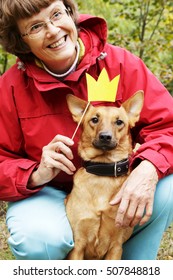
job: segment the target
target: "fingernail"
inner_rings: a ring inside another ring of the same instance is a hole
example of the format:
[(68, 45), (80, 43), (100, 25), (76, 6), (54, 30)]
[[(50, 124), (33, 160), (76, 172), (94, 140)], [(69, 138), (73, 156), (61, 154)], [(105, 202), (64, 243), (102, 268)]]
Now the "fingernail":
[(119, 228), (121, 227), (120, 223), (116, 223), (115, 225), (118, 229)]
[(76, 167), (74, 166), (73, 165), (72, 171), (76, 171)]
[(69, 157), (70, 160), (74, 160), (72, 159), (74, 158), (72, 154), (70, 154)]
[(113, 205), (117, 203), (117, 200), (113, 200), (109, 202), (111, 204), (109, 205)]

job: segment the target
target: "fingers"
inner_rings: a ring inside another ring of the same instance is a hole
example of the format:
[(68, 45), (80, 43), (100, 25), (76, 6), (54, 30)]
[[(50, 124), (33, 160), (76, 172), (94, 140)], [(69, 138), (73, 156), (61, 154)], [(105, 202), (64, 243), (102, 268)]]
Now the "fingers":
[(56, 154), (57, 155), (59, 155), (55, 158), (58, 160), (58, 156), (61, 154), (65, 155), (65, 156), (71, 160), (73, 159), (73, 155), (71, 150), (68, 146), (61, 142), (57, 142), (57, 143), (53, 145), (53, 149), (55, 150)]
[(49, 154), (51, 157), (52, 155), (56, 157), (56, 153), (60, 154), (60, 153), (65, 155), (68, 158), (72, 160), (73, 159), (73, 155), (71, 150), (70, 147), (71, 146), (74, 144), (73, 140), (72, 140), (69, 138), (61, 135), (57, 135), (47, 146), (43, 147), (43, 154), (45, 155)]
[(61, 153), (54, 151), (49, 151), (43, 156), (43, 160), (45, 167), (49, 168), (53, 168), (58, 169), (65, 172), (66, 173), (70, 175), (72, 175), (76, 169), (71, 160), (73, 157), (71, 150), (65, 147), (62, 148), (63, 153)]
[(147, 222), (150, 218), (152, 216), (153, 208), (153, 201), (151, 201), (151, 202), (147, 204), (146, 208), (146, 212), (144, 216), (140, 221), (139, 225), (141, 226)]
[(148, 202), (141, 200), (141, 202), (140, 203), (136, 201), (131, 201), (127, 198), (122, 200), (120, 204), (118, 209), (117, 214), (115, 221), (116, 226), (119, 227), (129, 227), (127, 226), (133, 227), (137, 225), (138, 224), (141, 226), (147, 222), (150, 218), (152, 214), (153, 208), (153, 198), (151, 197), (149, 201), (150, 202)]
[(150, 218), (153, 210), (154, 196), (156, 185), (158, 181), (158, 177), (156, 169), (154, 165), (148, 161), (144, 160), (132, 171), (130, 175), (124, 183), (120, 190), (110, 203), (112, 205), (119, 204), (119, 205), (115, 220), (116, 226), (126, 227), (130, 226), (133, 227), (138, 224), (141, 225), (145, 224)]
[(58, 160), (60, 157), (60, 155), (64, 155), (66, 157), (71, 160), (73, 159), (73, 155), (71, 149), (63, 143), (61, 142), (57, 142), (57, 143), (46, 145), (48, 146), (43, 147), (43, 150), (42, 155), (43, 155), (45, 159), (47, 155), (48, 156), (49, 156), (53, 158), (54, 159)]
[(133, 227), (138, 224), (139, 224), (139, 223), (143, 216), (145, 209), (145, 203), (142, 203), (138, 205), (136, 209), (136, 211), (134, 211), (134, 215), (132, 216), (131, 217), (131, 221), (130, 219), (129, 224), (132, 228)]
[(72, 175), (76, 169), (72, 162), (73, 156), (72, 149), (71, 151), (70, 145), (71, 147), (74, 143), (71, 139), (65, 136), (61, 135), (58, 135), (54, 137), (54, 138), (48, 145), (43, 148), (42, 159), (45, 166), (45, 167), (58, 169), (70, 175)]
[(61, 142), (68, 146), (72, 146), (74, 144), (73, 140), (68, 137), (61, 135), (58, 134), (58, 136), (57, 134), (49, 144), (53, 144), (56, 143)]
[(123, 201), (122, 199), (118, 209), (116, 218), (115, 223), (117, 227), (120, 227), (125, 226), (125, 217), (127, 210), (129, 206), (129, 200), (128, 198), (124, 198)]
[(114, 205), (119, 203), (119, 205), (115, 220), (116, 227), (129, 227), (127, 226), (133, 227), (138, 224), (142, 225), (147, 222), (150, 218), (152, 214), (153, 209), (154, 193), (152, 190), (147, 195), (143, 193), (137, 192), (136, 193), (129, 191), (126, 190), (126, 181), (122, 188), (115, 197), (111, 200), (110, 205)]
[(61, 135), (56, 135), (51, 142), (47, 145), (43, 147), (42, 152), (41, 160), (39, 166), (37, 170), (38, 177), (39, 179), (39, 183), (46, 183), (50, 181), (56, 177), (59, 173), (61, 170), (69, 175), (73, 175), (76, 169), (72, 161), (73, 159), (73, 154), (71, 148), (71, 147), (74, 143), (71, 139), (65, 136)]
[(60, 152), (67, 156), (69, 159), (73, 159), (73, 155), (71, 149), (68, 147), (70, 147), (74, 144), (73, 140), (72, 140), (69, 138), (65, 136), (61, 135), (56, 135), (52, 141), (46, 146), (42, 149), (45, 150), (51, 150), (55, 152), (60, 153)]
[(111, 204), (109, 205), (114, 205), (120, 203), (121, 199), (122, 199), (123, 189), (123, 185), (121, 189), (118, 193), (117, 193), (115, 197), (109, 202)]

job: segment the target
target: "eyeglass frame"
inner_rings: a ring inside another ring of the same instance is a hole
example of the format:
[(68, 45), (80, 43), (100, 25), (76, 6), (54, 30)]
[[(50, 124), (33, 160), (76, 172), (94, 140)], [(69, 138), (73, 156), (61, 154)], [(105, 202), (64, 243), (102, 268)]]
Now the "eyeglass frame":
[[(58, 11), (53, 14), (48, 21), (44, 22), (45, 21), (39, 22), (37, 23), (32, 25), (32, 26), (27, 29), (30, 30), (25, 33), (19, 35), (23, 38), (24, 36), (28, 36), (31, 39), (39, 38), (42, 35), (38, 33), (41, 31), (42, 31), (43, 28), (47, 27), (47, 24), (50, 22), (53, 26), (58, 27), (58, 25), (56, 26), (52, 20), (52, 18), (54, 18), (56, 14), (61, 13), (61, 16), (65, 15), (65, 14), (69, 15), (71, 13), (71, 9), (69, 7), (63, 10), (64, 11), (60, 10)], [(32, 35), (30, 33), (31, 29), (35, 26), (40, 25), (38, 24), (43, 24), (42, 28), (37, 33), (33, 34), (37, 36), (32, 37)], [(61, 18), (56, 21), (58, 21), (62, 18), (62, 16)]]

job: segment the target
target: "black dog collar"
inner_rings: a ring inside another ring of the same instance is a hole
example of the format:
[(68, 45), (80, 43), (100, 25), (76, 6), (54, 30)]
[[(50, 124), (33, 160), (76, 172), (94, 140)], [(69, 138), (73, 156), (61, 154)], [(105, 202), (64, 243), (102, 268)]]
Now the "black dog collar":
[(126, 175), (129, 169), (129, 159), (125, 159), (123, 160), (118, 162), (110, 163), (103, 163), (97, 162), (85, 161), (83, 162), (83, 166), (86, 170), (89, 173), (100, 176), (112, 176), (116, 177)]

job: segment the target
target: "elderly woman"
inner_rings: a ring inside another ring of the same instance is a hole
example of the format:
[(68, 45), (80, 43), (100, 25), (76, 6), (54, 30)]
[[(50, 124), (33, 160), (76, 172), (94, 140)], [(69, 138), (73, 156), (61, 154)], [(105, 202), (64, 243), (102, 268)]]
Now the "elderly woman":
[[(103, 19), (86, 15), (78, 15), (76, 6), (73, 0), (0, 0), (0, 42), (4, 49), (18, 57), (16, 64), (3, 75), (0, 80), (0, 129), (1, 133), (0, 142), (0, 200), (10, 201), (7, 213), (7, 224), (10, 234), (8, 241), (12, 251), (17, 259), (64, 259), (74, 246), (73, 235), (65, 213), (64, 199), (72, 187), (73, 175), (80, 164), (80, 160), (77, 154), (78, 131), (73, 142), (71, 138), (76, 126), (68, 110), (66, 102), (66, 96), (69, 92), (87, 101), (86, 72), (97, 79), (103, 67), (107, 70), (110, 80), (120, 74), (120, 79), (115, 102), (104, 105), (119, 106), (138, 90), (143, 90), (145, 94), (145, 101), (140, 120), (132, 131), (133, 142), (141, 143), (140, 147), (131, 159), (131, 175), (111, 202), (112, 205), (119, 204), (118, 212), (115, 218), (115, 224), (120, 227), (135, 226), (132, 237), (124, 245), (123, 259), (155, 259), (163, 233), (173, 220), (173, 152), (173, 100), (171, 96), (163, 86), (147, 68), (141, 60), (125, 50), (107, 43), (107, 27)], [(95, 102), (95, 107), (101, 103)]]

